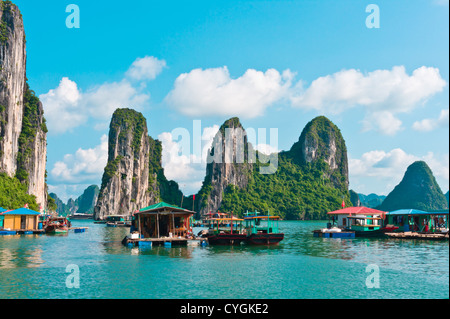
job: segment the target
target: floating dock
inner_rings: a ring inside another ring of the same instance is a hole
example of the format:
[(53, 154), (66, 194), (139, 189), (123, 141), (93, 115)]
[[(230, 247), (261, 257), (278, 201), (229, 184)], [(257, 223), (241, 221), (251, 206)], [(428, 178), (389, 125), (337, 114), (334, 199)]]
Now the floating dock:
[(434, 240), (449, 240), (449, 234), (447, 233), (427, 233), (407, 232), (397, 232), (393, 233), (386, 233), (386, 234), (389, 238), (408, 239), (415, 239)]
[(198, 239), (176, 238), (165, 237), (159, 238), (146, 238), (134, 239), (127, 237), (125, 237), (122, 242), (125, 245), (130, 247), (134, 246), (139, 247), (163, 246), (167, 247), (178, 246), (199, 246), (207, 244), (207, 240), (202, 238), (203, 239)]
[(83, 233), (89, 228), (87, 227), (73, 227), (69, 228), (69, 230), (73, 230), (76, 233)]
[(44, 234), (45, 231), (43, 230), (3, 230), (1, 231), (0, 232), (0, 236), (21, 235), (29, 235)]
[(339, 231), (341, 232), (333, 231), (324, 231), (321, 229), (319, 230), (315, 230), (313, 231), (313, 235), (314, 237), (331, 238), (355, 238), (355, 232), (353, 231)]

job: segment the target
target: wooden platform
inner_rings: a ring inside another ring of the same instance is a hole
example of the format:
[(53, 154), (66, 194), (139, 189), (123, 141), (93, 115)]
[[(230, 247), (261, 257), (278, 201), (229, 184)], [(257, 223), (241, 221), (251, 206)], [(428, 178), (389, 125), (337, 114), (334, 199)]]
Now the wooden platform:
[(171, 238), (170, 237), (156, 238), (149, 238), (133, 239), (125, 237), (122, 242), (125, 246), (188, 246), (186, 245), (192, 246), (196, 246), (201, 245), (201, 241), (207, 242), (207, 239), (195, 239), (179, 238), (175, 237)]
[(406, 232), (397, 232), (393, 233), (386, 233), (386, 234), (389, 238), (408, 239), (416, 239), (435, 240), (449, 240), (449, 235), (447, 232), (446, 234), (442, 233), (426, 233)]

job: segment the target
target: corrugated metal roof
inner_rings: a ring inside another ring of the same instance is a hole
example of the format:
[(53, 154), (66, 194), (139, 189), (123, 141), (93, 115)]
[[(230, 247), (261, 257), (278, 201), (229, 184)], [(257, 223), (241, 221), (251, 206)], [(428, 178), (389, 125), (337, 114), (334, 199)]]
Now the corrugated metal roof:
[(449, 214), (449, 212), (447, 211), (429, 212), (420, 210), (412, 209), (403, 209), (394, 211), (388, 213), (388, 215), (442, 215)]
[(342, 214), (347, 215), (382, 215), (386, 214), (386, 212), (366, 207), (349, 207), (335, 211), (330, 212), (327, 214), (332, 215), (338, 215)]
[(5, 211), (0, 214), (2, 215), (40, 215), (40, 213), (26, 208), (22, 208), (18, 209), (9, 211)]
[(0, 208), (0, 213), (2, 213), (6, 211), (7, 210), (1, 207)]
[(139, 212), (139, 213), (146, 212), (154, 212), (162, 210), (165, 208), (170, 208), (175, 211), (182, 212), (184, 212), (194, 214), (195, 212), (187, 210), (183, 208), (163, 202), (160, 202), (160, 203), (149, 206), (145, 208), (140, 209)]

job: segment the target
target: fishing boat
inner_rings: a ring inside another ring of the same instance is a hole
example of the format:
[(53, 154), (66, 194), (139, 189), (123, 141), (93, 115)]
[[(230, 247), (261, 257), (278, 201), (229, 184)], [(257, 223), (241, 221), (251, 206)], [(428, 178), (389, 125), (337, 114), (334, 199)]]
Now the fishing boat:
[(281, 217), (277, 216), (270, 216), (270, 214), (263, 216), (264, 215), (258, 216), (259, 212), (255, 212), (249, 213), (247, 212), (244, 217), (246, 234), (247, 236), (247, 243), (253, 245), (275, 245), (284, 239), (284, 233), (279, 232), (278, 223)]
[[(202, 236), (208, 239), (208, 245), (239, 245), (247, 241), (247, 235), (242, 225), (243, 220), (232, 216), (228, 218), (213, 218), (209, 219), (210, 222), (208, 232)], [(230, 225), (229, 227), (222, 225)]]
[(51, 217), (46, 221), (44, 230), (46, 234), (64, 234), (68, 233), (69, 229), (71, 226), (71, 222), (65, 217)]
[(106, 226), (109, 227), (130, 227), (131, 225), (131, 223), (126, 221), (124, 216), (118, 215), (112, 215), (106, 217)]

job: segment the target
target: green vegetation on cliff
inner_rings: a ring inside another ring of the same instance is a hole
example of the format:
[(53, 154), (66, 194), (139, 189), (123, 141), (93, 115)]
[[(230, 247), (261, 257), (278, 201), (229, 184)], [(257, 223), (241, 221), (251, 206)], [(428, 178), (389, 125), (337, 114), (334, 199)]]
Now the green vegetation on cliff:
[(7, 209), (17, 209), (22, 207), (26, 204), (28, 204), (30, 209), (37, 211), (39, 211), (39, 207), (36, 201), (36, 197), (32, 195), (27, 194), (27, 186), (21, 183), (17, 178), (13, 178), (9, 177), (6, 173), (0, 173), (0, 207)]
[[(249, 174), (247, 186), (241, 187), (229, 184), (225, 189), (219, 210), (225, 212), (232, 212), (238, 216), (242, 216), (247, 210), (275, 214), (287, 219), (325, 219), (327, 212), (340, 209), (343, 199), (347, 206), (352, 206), (348, 189), (348, 174), (347, 151), (345, 142), (338, 127), (325, 117), (321, 116), (309, 122), (303, 130), (298, 142), (293, 145), (291, 150), (278, 153), (278, 166), (274, 174), (260, 174), (260, 167), (267, 166), (267, 156), (258, 152), (257, 160), (250, 171), (243, 170), (244, 174)], [(215, 186), (210, 183), (220, 179), (216, 177), (206, 176), (203, 185), (196, 198), (196, 210), (205, 206)], [(220, 129), (222, 135), (227, 127), (240, 127), (239, 118), (232, 118), (224, 123)], [(252, 150), (252, 145), (248, 144), (245, 151)], [(231, 165), (245, 165), (250, 168), (247, 163)], [(223, 174), (220, 171), (213, 174)]]
[(279, 156), (278, 169), (275, 174), (264, 175), (259, 173), (259, 165), (255, 166), (246, 188), (240, 189), (233, 185), (228, 186), (224, 195), (220, 210), (226, 212), (232, 212), (238, 216), (242, 216), (247, 210), (275, 214), (289, 220), (306, 219), (321, 219), (326, 218), (326, 213), (341, 208), (343, 196), (347, 206), (351, 205), (348, 191), (337, 189), (329, 179), (323, 178), (323, 173), (326, 169), (327, 164), (323, 161), (314, 165), (306, 165), (302, 166), (295, 163), (288, 152), (281, 152)]
[(17, 155), (17, 164), (16, 177), (22, 182), (27, 182), (28, 176), (26, 165), (27, 161), (33, 161), (32, 154), (38, 130), (42, 130), (45, 134), (48, 132), (45, 119), (43, 116), (42, 106), (39, 99), (29, 87), (27, 82), (24, 97), (24, 110), (22, 124), (22, 129), (19, 138), (19, 151)]

